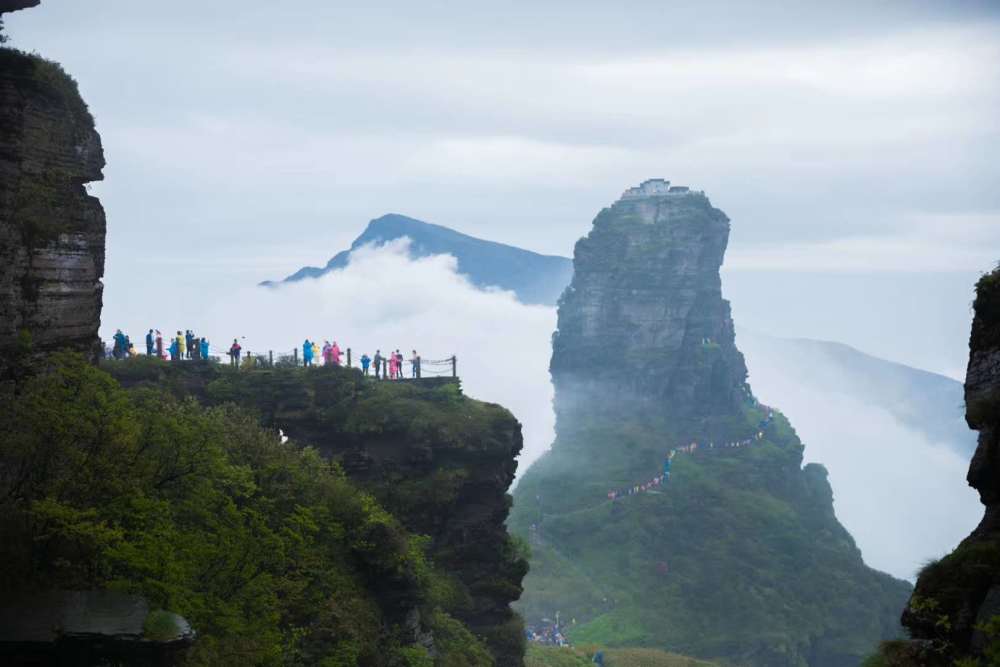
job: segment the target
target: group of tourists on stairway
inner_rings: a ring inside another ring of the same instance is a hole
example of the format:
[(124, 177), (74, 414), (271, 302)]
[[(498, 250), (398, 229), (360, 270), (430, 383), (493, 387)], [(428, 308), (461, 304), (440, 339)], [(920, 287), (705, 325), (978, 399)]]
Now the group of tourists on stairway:
[(696, 441), (670, 450), (664, 460), (662, 472), (648, 481), (624, 489), (612, 490), (607, 493), (608, 500), (614, 501), (620, 498), (650, 491), (667, 484), (670, 478), (672, 461), (677, 454), (693, 454), (700, 450), (718, 450), (747, 447), (756, 441), (762, 440), (764, 436), (764, 431), (770, 424), (773, 419), (774, 413), (773, 409), (758, 403), (756, 407), (765, 412), (765, 416), (758, 424), (758, 430), (752, 438), (722, 443), (717, 445), (711, 441), (706, 445)]

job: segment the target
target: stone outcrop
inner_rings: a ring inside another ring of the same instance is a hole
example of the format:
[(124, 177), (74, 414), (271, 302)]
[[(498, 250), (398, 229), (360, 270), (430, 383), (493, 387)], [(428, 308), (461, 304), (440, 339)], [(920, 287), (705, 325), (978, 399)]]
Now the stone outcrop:
[(640, 411), (653, 404), (677, 417), (735, 413), (746, 397), (746, 365), (734, 342), (735, 334), (728, 301), (722, 298), (719, 271), (728, 240), (729, 219), (702, 194), (672, 195), (665, 189), (652, 195), (624, 197), (595, 217), (592, 231), (575, 245), (573, 281), (560, 299), (557, 332), (553, 335), (552, 377), (556, 390), (555, 406), (559, 427), (568, 427), (574, 422), (566, 417), (581, 401), (595, 407), (605, 404), (607, 395), (626, 396)]
[[(347, 474), (367, 489), (412, 533), (430, 537), (429, 554), (437, 567), (453, 579), (445, 610), (485, 640), (499, 667), (522, 667), (524, 651), (523, 623), (509, 605), (519, 597), (527, 565), (504, 526), (512, 501), (507, 491), (513, 481), (522, 441), (520, 423), (502, 406), (482, 403), (463, 396), (457, 383), (400, 384), (374, 383), (356, 370), (325, 368), (313, 370), (283, 368), (234, 374), (217, 365), (191, 362), (180, 364), (149, 364), (134, 370), (128, 365), (109, 365), (109, 369), (124, 386), (151, 383), (172, 388), (179, 395), (193, 395), (208, 404), (234, 402), (260, 414), (264, 424), (279, 429), (297, 443), (310, 445), (341, 465)], [(399, 600), (399, 613), (410, 611), (413, 601)], [(381, 591), (391, 608), (394, 590)]]
[(100, 320), (105, 252), (105, 216), (99, 200), (87, 194), (85, 183), (101, 179), (104, 159), (100, 140), (93, 121), (72, 80), (57, 64), (9, 49), (0, 49), (0, 361), (0, 380), (9, 375), (13, 350), (38, 355), (64, 346), (95, 356), (99, 343), (97, 333)]
[(658, 647), (682, 654), (759, 667), (855, 667), (880, 641), (901, 634), (896, 608), (909, 596), (909, 584), (866, 567), (851, 536), (836, 519), (827, 471), (818, 464), (803, 465), (803, 445), (779, 411), (760, 406), (749, 389), (744, 358), (736, 346), (729, 303), (722, 297), (720, 271), (730, 229), (728, 218), (702, 193), (654, 179), (626, 191), (622, 198), (598, 214), (589, 235), (576, 244), (573, 281), (561, 298), (551, 364), (557, 420), (554, 446), (519, 479), (510, 524), (532, 544), (531, 566), (518, 607), (529, 626), (544, 626), (559, 613), (572, 624), (564, 627), (573, 642)]
[(979, 660), (990, 654), (1000, 656), (1000, 272), (999, 268), (990, 274), (983, 276), (977, 285), (970, 339), (970, 354), (965, 385), (966, 418), (970, 428), (979, 431), (979, 441), (967, 474), (967, 482), (978, 491), (985, 510), (983, 519), (974, 531), (948, 556), (924, 568), (918, 579), (913, 595), (903, 613), (902, 620), (913, 641), (885, 645), (883, 652), (889, 665), (952, 665), (957, 659)]

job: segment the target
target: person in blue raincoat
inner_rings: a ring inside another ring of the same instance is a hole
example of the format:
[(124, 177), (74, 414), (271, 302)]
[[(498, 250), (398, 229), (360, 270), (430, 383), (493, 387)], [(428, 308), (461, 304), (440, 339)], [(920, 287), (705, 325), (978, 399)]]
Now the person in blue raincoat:
[(201, 359), (206, 360), (209, 358), (209, 342), (206, 338), (202, 338), (200, 342), (200, 347)]
[(307, 367), (312, 366), (313, 356), (313, 345), (307, 338), (303, 344), (303, 356), (304, 366)]

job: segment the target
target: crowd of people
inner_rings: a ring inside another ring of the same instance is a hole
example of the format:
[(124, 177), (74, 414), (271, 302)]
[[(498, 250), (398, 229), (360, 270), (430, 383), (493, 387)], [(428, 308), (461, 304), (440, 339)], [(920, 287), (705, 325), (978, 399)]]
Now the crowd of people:
[[(160, 330), (150, 329), (146, 335), (146, 355), (170, 361), (210, 359), (210, 345), (207, 338), (196, 336), (192, 330), (179, 331), (165, 342)], [(399, 349), (383, 354), (378, 348), (373, 356), (364, 353), (359, 360), (363, 374), (379, 380), (401, 380), (405, 378), (404, 365), (409, 362), (409, 377), (419, 380), (422, 376), (422, 359), (415, 349), (407, 361)], [(303, 367), (322, 365), (340, 366), (344, 364), (345, 350), (335, 341), (325, 341), (322, 345), (306, 338), (301, 347)], [(128, 336), (119, 329), (114, 334), (111, 345), (105, 348), (106, 358), (121, 359), (140, 355)], [(243, 347), (235, 337), (226, 353), (232, 366), (239, 367), (243, 358)], [(351, 362), (350, 352), (346, 351), (348, 366)]]
[(561, 646), (565, 647), (570, 645), (559, 623), (557, 622), (551, 622), (525, 628), (525, 636), (528, 641), (544, 645), (553, 646)]
[(611, 501), (640, 493), (651, 491), (666, 485), (670, 478), (672, 461), (677, 454), (693, 454), (700, 450), (720, 450), (747, 447), (756, 441), (762, 440), (764, 436), (764, 431), (770, 424), (773, 419), (774, 413), (773, 409), (758, 403), (757, 408), (764, 412), (765, 416), (758, 424), (757, 431), (753, 437), (717, 444), (711, 440), (707, 445), (696, 441), (671, 449), (664, 460), (661, 473), (646, 482), (622, 489), (608, 491), (607, 496)]

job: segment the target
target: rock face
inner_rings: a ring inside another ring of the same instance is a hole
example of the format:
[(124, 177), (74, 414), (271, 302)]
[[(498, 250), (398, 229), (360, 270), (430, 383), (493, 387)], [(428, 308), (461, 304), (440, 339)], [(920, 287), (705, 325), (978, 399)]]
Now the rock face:
[(979, 440), (967, 476), (968, 483), (978, 491), (986, 510), (981, 523), (952, 553), (922, 571), (901, 620), (914, 640), (909, 642), (885, 645), (882, 650), (889, 664), (950, 665), (963, 658), (975, 660), (1000, 655), (1000, 272), (999, 268), (981, 279), (977, 285), (970, 341), (970, 355), (965, 385), (966, 417), (970, 428), (979, 431)]
[(0, 353), (0, 380), (9, 374), (12, 347), (39, 354), (65, 347), (96, 355), (103, 289), (105, 218), (100, 202), (86, 192), (85, 183), (101, 179), (104, 160), (100, 139), (94, 128), (94, 123), (73, 82), (55, 63), (7, 49), (0, 49)]
[[(552, 377), (556, 390), (555, 408), (559, 425), (564, 428), (574, 423), (566, 417), (582, 400), (596, 407), (609, 392), (628, 396), (641, 411), (652, 405), (667, 406), (676, 417), (735, 413), (746, 396), (746, 366), (736, 347), (729, 303), (722, 298), (719, 272), (729, 235), (729, 219), (701, 193), (676, 194), (649, 187), (659, 181), (648, 181), (596, 216), (591, 233), (575, 245), (573, 280), (559, 302), (558, 331), (553, 335)], [(644, 187), (658, 194), (639, 197)]]
[(850, 534), (836, 520), (826, 470), (815, 463), (803, 467), (803, 446), (780, 412), (759, 405), (746, 382), (746, 365), (736, 345), (729, 305), (722, 297), (719, 273), (728, 238), (729, 220), (701, 193), (654, 179), (630, 190), (596, 217), (591, 233), (576, 245), (573, 282), (560, 300), (551, 367), (555, 388), (556, 442), (519, 480), (510, 526), (532, 542), (532, 561), (519, 607), (529, 625), (544, 625), (559, 613), (572, 642), (619, 646), (655, 646), (683, 654), (760, 667), (855, 667), (883, 639), (898, 636), (901, 630), (892, 607), (905, 600), (911, 588), (904, 582), (866, 567)]

